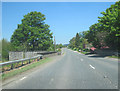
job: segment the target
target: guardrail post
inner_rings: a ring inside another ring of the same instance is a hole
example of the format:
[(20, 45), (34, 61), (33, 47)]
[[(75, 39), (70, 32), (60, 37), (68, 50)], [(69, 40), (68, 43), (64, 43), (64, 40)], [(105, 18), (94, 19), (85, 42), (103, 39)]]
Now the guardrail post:
[(29, 65), (31, 63), (29, 58)]
[(17, 62), (17, 64), (16, 68), (18, 68), (19, 62)]
[(42, 56), (39, 58), (42, 59)]
[(20, 66), (23, 66), (23, 62), (22, 60), (22, 65)]
[(11, 69), (13, 69), (13, 64), (11, 64)]

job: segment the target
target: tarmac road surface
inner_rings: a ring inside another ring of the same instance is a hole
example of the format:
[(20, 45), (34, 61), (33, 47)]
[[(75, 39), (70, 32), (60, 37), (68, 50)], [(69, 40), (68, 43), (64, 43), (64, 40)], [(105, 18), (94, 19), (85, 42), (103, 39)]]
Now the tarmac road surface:
[(14, 81), (8, 83), (3, 86), (3, 89), (117, 89), (118, 87), (118, 60), (111, 59), (107, 58), (98, 57), (87, 55), (82, 54), (71, 50), (66, 48), (63, 49), (64, 55), (60, 56), (57, 58), (52, 62), (52, 61), (39, 68), (34, 71), (29, 72), (29, 74), (22, 76), (24, 77), (18, 78)]

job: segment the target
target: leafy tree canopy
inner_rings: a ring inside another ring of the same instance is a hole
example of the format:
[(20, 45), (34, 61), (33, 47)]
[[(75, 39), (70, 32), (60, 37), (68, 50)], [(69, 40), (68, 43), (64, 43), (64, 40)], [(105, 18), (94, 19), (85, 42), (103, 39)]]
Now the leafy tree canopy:
[(111, 7), (106, 9), (106, 11), (100, 13), (104, 16), (100, 17), (97, 18), (99, 18), (98, 23), (91, 25), (89, 29), (86, 33), (86, 36), (85, 36), (88, 40), (88, 42), (93, 44), (94, 47), (100, 48), (104, 46), (107, 46), (112, 49), (118, 49), (120, 44), (120, 42), (118, 38), (120, 38), (120, 1), (118, 2), (114, 3), (116, 4), (111, 5)]
[(39, 50), (47, 50), (53, 42), (52, 39), (52, 32), (51, 34), (49, 28), (50, 26), (46, 24), (45, 24), (44, 20), (46, 19), (45, 16), (46, 15), (44, 15), (40, 12), (33, 11), (35, 12), (31, 12), (24, 16), (23, 20), (22, 18), (22, 23), (17, 25), (19, 26), (18, 27), (14, 32), (11, 38), (11, 42), (15, 49), (18, 50), (21, 48), (24, 50), (32, 50), (30, 51)]
[(75, 40), (75, 44), (76, 48), (79, 48), (80, 42), (80, 37), (78, 33), (77, 32)]

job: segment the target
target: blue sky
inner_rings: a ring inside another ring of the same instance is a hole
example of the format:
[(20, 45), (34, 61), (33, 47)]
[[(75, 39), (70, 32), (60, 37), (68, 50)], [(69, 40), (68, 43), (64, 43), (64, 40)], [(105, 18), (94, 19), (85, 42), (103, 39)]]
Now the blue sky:
[(76, 35), (77, 32), (81, 32), (89, 29), (89, 28), (92, 24), (97, 23), (98, 17), (99, 16), (103, 16), (99, 13), (103, 11), (104, 11), (108, 8), (113, 4), (116, 2), (55, 2), (57, 3), (53, 2), (2, 2), (2, 37), (3, 37), (10, 41), (10, 38), (13, 33), (17, 27), (17, 24), (21, 24), (21, 19), (23, 19), (23, 16), (32, 11), (35, 11), (40, 12), (45, 15), (46, 19), (46, 21), (45, 19), (46, 24), (50, 25), (50, 29), (53, 34), (56, 38), (56, 42), (59, 43), (65, 44), (69, 43), (69, 40)]

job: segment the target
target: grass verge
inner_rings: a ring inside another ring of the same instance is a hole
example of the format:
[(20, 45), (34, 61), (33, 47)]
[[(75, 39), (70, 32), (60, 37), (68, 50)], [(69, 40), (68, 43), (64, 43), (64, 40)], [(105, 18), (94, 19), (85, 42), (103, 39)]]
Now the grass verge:
[(89, 52), (80, 52), (83, 54), (87, 54)]
[(21, 67), (17, 69), (12, 70), (8, 72), (3, 73), (2, 76), (2, 80), (4, 80), (11, 77), (26, 71), (33, 68), (38, 66), (44, 63), (51, 61), (51, 59), (50, 58), (46, 58), (44, 59), (43, 59), (37, 62), (32, 63), (28, 65)]
[(120, 56), (107, 56), (110, 58), (116, 58), (120, 59)]

